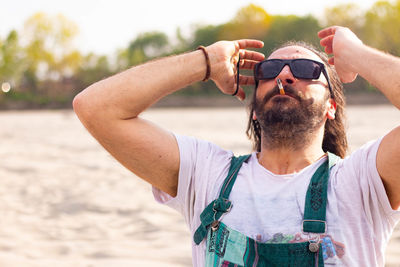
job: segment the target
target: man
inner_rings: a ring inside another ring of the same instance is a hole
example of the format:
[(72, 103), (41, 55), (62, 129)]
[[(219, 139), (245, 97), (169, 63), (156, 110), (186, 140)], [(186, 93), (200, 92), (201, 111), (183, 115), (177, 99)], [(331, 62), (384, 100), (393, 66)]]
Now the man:
[[(312, 265), (363, 266), (383, 266), (385, 246), (400, 216), (400, 127), (396, 128), (378, 140), (367, 144), (345, 159), (335, 160), (330, 151), (344, 157), (347, 145), (341, 122), (336, 121), (343, 111), (339, 80), (350, 83), (359, 74), (379, 89), (396, 107), (400, 108), (400, 59), (380, 52), (365, 45), (347, 28), (334, 26), (318, 33), (326, 52), (334, 55), (325, 63), (316, 51), (300, 44), (285, 46), (274, 51), (265, 62), (263, 54), (246, 49), (262, 47), (263, 43), (256, 40), (222, 41), (195, 51), (146, 63), (91, 85), (74, 99), (74, 108), (80, 119), (93, 136), (123, 165), (153, 186), (156, 199), (173, 207), (182, 213), (193, 234), (193, 266), (308, 266)], [(256, 151), (248, 157), (234, 158), (232, 153), (207, 142), (173, 134), (139, 117), (140, 113), (162, 97), (209, 76), (223, 93), (234, 94), (241, 100), (245, 97), (243, 89), (235, 84), (238, 56), (240, 68), (255, 69), (254, 77), (239, 76), (239, 85), (256, 84), (248, 132), (254, 138)]]

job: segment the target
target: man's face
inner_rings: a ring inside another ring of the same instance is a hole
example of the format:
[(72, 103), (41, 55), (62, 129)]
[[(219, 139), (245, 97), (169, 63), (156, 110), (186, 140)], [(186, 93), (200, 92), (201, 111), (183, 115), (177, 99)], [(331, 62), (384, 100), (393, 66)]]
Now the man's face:
[[(260, 124), (264, 141), (275, 147), (288, 146), (292, 147), (307, 142), (314, 130), (320, 127), (325, 121), (332, 105), (332, 100), (329, 99), (329, 91), (327, 88), (327, 82), (324, 75), (320, 75), (319, 79), (298, 79), (294, 77), (288, 65), (286, 65), (275, 79), (265, 80), (260, 80), (256, 93), (256, 97), (255, 114)], [(290, 46), (276, 50), (270, 55), (269, 59), (290, 59), (305, 58), (323, 62), (316, 54), (305, 48), (297, 46)], [(279, 78), (281, 80), (285, 91), (284, 95), (280, 95), (276, 80)]]
[[(326, 99), (327, 87), (327, 81), (324, 75), (321, 74), (318, 80), (314, 79), (298, 79), (294, 77), (288, 65), (286, 65), (275, 79), (265, 80), (260, 80), (256, 95), (257, 99), (261, 99), (275, 88), (276, 90), (277, 83), (276, 81), (279, 77), (284, 87), (287, 86), (291, 87), (296, 90), (296, 94), (304, 99), (308, 99), (310, 101), (320, 102)], [(270, 55), (268, 59), (293, 59), (302, 58), (311, 59), (323, 63), (319, 57), (311, 51), (305, 48), (298, 46), (289, 46), (277, 50)], [(288, 102), (294, 105), (299, 102), (294, 100), (290, 93), (283, 95), (274, 95), (272, 99), (279, 99), (274, 102)], [(267, 107), (272, 105), (274, 101), (268, 101)]]

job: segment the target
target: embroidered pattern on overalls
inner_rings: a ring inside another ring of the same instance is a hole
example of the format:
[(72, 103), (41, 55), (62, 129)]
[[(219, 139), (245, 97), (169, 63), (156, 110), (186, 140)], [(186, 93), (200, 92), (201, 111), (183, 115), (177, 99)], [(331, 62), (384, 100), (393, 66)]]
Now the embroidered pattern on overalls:
[(318, 182), (317, 183), (311, 182), (310, 186), (311, 192), (311, 206), (313, 210), (317, 210), (321, 208), (322, 202), (322, 192), (323, 190), (322, 183)]
[(208, 251), (209, 252), (215, 252), (219, 257), (223, 257), (225, 253), (226, 246), (228, 241), (229, 231), (228, 229), (224, 228), (222, 231), (221, 236), (220, 234), (219, 239), (217, 235), (219, 233), (215, 231), (211, 231), (211, 235), (209, 240)]

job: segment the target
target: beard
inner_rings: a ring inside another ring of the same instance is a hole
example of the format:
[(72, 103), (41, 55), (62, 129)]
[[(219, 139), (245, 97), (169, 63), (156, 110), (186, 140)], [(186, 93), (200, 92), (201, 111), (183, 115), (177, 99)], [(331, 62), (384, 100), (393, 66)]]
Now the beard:
[[(291, 97), (273, 97), (280, 94), (277, 86), (263, 98), (262, 101), (255, 99), (255, 105), (254, 110), (256, 114), (261, 130), (262, 145), (269, 149), (286, 148), (293, 150), (299, 150), (311, 142), (315, 135), (317, 129), (319, 129), (324, 122), (324, 115), (325, 105), (323, 101), (317, 102), (312, 98), (307, 99), (291, 86), (289, 85), (284, 87), (285, 93)], [(268, 109), (266, 107), (267, 102), (271, 102)]]

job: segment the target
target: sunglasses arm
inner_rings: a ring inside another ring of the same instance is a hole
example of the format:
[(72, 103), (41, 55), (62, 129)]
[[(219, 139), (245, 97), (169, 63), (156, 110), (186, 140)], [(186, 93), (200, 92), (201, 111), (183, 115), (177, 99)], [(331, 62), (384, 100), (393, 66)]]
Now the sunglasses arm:
[(327, 81), (329, 90), (331, 95), (331, 98), (334, 98), (333, 92), (330, 82), (330, 80), (325, 68), (322, 68), (322, 71)]

